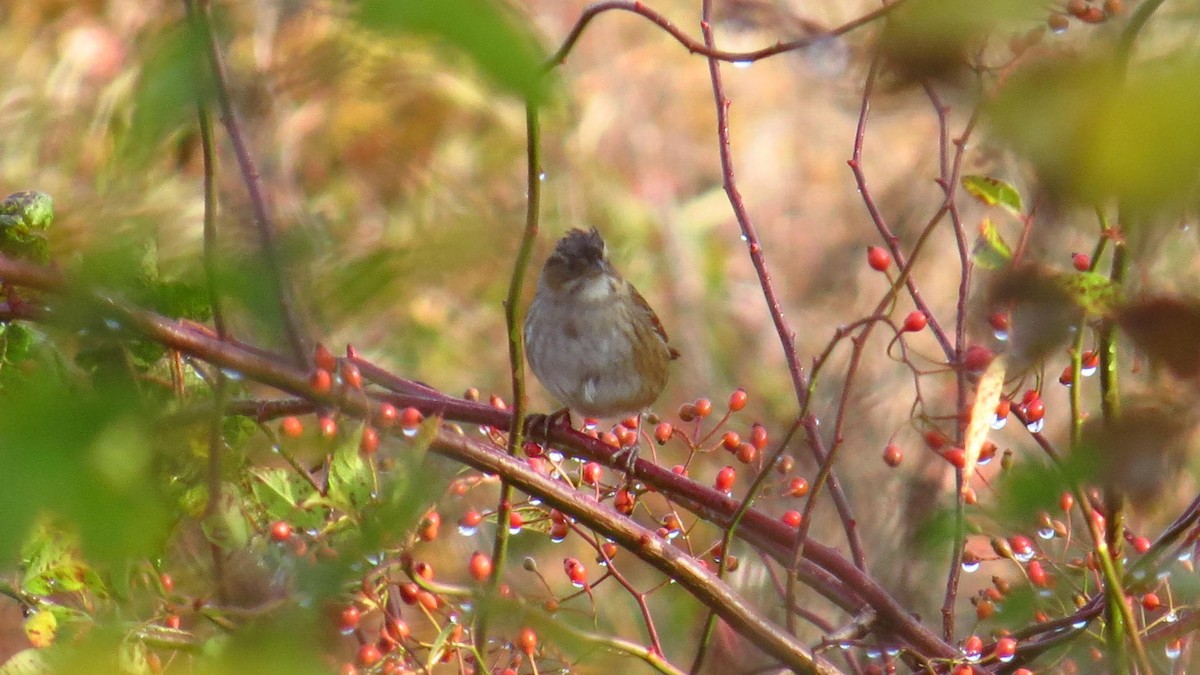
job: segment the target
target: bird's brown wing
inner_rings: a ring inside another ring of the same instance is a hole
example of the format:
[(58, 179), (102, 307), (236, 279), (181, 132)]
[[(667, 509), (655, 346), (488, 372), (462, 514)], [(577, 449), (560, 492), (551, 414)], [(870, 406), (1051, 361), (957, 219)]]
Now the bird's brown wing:
[(662, 339), (667, 346), (672, 360), (679, 358), (680, 352), (669, 344), (669, 338), (660, 320), (657, 315), (637, 289), (627, 282), (627, 286), (636, 305), (640, 311), (644, 312), (649, 319), (655, 331)]

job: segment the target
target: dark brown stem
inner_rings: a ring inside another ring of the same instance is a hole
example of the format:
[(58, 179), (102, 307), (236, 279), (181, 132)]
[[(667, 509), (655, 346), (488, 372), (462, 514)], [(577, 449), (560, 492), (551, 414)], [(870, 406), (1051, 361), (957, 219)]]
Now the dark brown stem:
[(212, 26), (208, 0), (202, 0), (195, 15), (204, 39), (216, 92), (216, 99), (223, 125), (230, 140), (247, 191), (262, 254), (279, 308), (293, 363), (299, 367), (309, 363), (309, 341), (303, 332), (277, 239), (277, 229), (268, 212), (267, 201), (261, 182), (261, 176), (248, 148), (234, 109), (230, 92), (229, 76)]

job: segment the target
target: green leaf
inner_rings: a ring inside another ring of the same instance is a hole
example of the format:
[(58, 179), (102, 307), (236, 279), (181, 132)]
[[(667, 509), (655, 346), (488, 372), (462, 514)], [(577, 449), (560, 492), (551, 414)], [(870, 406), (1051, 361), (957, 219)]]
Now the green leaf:
[(973, 250), (972, 256), (975, 265), (985, 269), (999, 269), (1005, 267), (1012, 260), (1013, 254), (1011, 249), (1003, 239), (993, 222), (988, 218), (984, 218), (980, 228), (980, 237), (976, 240)]
[(347, 513), (357, 515), (371, 501), (374, 477), (370, 466), (362, 457), (359, 451), (359, 442), (357, 434), (351, 434), (339, 444), (334, 453), (330, 468), (328, 494), (330, 500)]
[(43, 520), (35, 527), (22, 549), (22, 564), (23, 572), (21, 587), (25, 592), (40, 596), (45, 596), (61, 592), (73, 592), (87, 589), (101, 596), (107, 595), (104, 586), (96, 574), (77, 554), (79, 538)]
[(252, 489), (254, 496), (272, 520), (285, 520), (295, 527), (306, 531), (319, 529), (326, 521), (323, 509), (309, 508), (309, 500), (320, 496), (313, 485), (290, 469), (276, 468), (271, 469), (257, 468), (252, 470)]
[(498, 85), (528, 99), (539, 101), (544, 99), (547, 89), (547, 80), (542, 70), (547, 57), (529, 29), (530, 19), (516, 16), (501, 3), (487, 0), (361, 0), (357, 18), (364, 26), (390, 35), (407, 34), (431, 37), (451, 45), (467, 55), (482, 72)]
[(1115, 197), (1131, 210), (1153, 213), (1190, 203), (1200, 182), (1200, 92), (1200, 60), (1191, 49), (1142, 62), (1127, 73), (1106, 54), (1070, 59), (1050, 59), (1017, 72), (989, 105), (989, 120), (998, 135), (1038, 168), (1039, 176), (1051, 191), (1091, 205)]
[(1120, 303), (1121, 295), (1119, 287), (1106, 276), (1098, 273), (1085, 271), (1063, 275), (1060, 279), (1061, 284), (1073, 301), (1087, 313), (1092, 316), (1109, 316), (1116, 310)]
[(119, 141), (118, 156), (138, 166), (157, 154), (164, 142), (184, 125), (195, 120), (198, 102), (211, 98), (212, 88), (204, 66), (205, 46), (201, 33), (188, 24), (180, 24), (171, 27), (151, 42), (145, 55), (140, 76), (133, 98), (133, 112), (127, 132)]
[(43, 263), (49, 259), (48, 246), (44, 235), (54, 218), (53, 200), (48, 194), (36, 191), (24, 191), (11, 194), (0, 203), (0, 252), (15, 257), (24, 258)]
[(430, 647), (426, 665), (427, 670), (432, 671), (441, 659), (444, 653), (446, 645), (452, 635), (458, 627), (454, 622), (447, 622), (434, 640)]
[(251, 527), (244, 512), (242, 502), (238, 495), (237, 486), (227, 483), (222, 485), (221, 493), (214, 514), (203, 523), (203, 528), (210, 541), (227, 550), (242, 549), (248, 545), (252, 536)]
[(101, 382), (71, 387), (50, 376), (8, 385), (0, 411), (0, 473), (6, 477), (7, 485), (0, 495), (0, 541), (19, 541), (40, 513), (51, 512), (78, 529), (82, 549), (88, 560), (97, 563), (155, 554), (166, 535), (173, 516), (155, 478), (155, 435), (149, 428), (155, 412), (136, 401), (135, 396)]
[(969, 175), (962, 178), (962, 186), (969, 194), (988, 206), (1001, 206), (1015, 215), (1020, 216), (1023, 211), (1023, 206), (1021, 196), (1013, 186), (1002, 180), (987, 176)]

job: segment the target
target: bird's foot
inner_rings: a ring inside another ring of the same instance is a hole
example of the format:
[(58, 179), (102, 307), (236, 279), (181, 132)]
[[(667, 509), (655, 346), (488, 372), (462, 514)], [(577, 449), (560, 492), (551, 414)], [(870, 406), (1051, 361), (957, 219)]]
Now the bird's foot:
[(540, 414), (530, 414), (525, 417), (524, 426), (524, 431), (527, 437), (539, 440), (544, 443), (549, 443), (551, 430), (557, 427), (571, 428), (570, 412), (568, 408), (563, 408), (548, 415)]

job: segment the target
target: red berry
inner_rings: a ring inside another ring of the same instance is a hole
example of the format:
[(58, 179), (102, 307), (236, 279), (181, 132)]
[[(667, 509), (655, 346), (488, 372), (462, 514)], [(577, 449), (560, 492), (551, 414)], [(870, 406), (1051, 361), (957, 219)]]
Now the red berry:
[(417, 600), (420, 605), (431, 611), (438, 609), (441, 604), (439, 597), (431, 592), (421, 589), (417, 595)]
[(478, 581), (484, 581), (489, 577), (492, 571), (492, 564), (488, 556), (480, 552), (476, 551), (471, 556), (468, 567), (470, 575)]
[(280, 424), (281, 433), (286, 437), (293, 438), (297, 438), (301, 436), (303, 432), (303, 424), (299, 418), (294, 416), (283, 417)]
[(532, 655), (536, 649), (538, 641), (537, 635), (532, 628), (524, 627), (519, 631), (516, 643), (520, 650), (528, 656)]
[(319, 342), (314, 349), (314, 357), (313, 362), (316, 367), (331, 372), (336, 369), (337, 365), (336, 357), (329, 349)]
[(1072, 263), (1075, 269), (1079, 271), (1086, 271), (1090, 269), (1091, 264), (1091, 260), (1089, 255), (1085, 253), (1074, 253), (1072, 257)]
[(625, 515), (631, 515), (636, 505), (636, 500), (632, 493), (623, 488), (618, 490), (614, 496), (613, 506), (615, 510)]
[(1008, 399), (1001, 399), (996, 408), (995, 413), (997, 420), (1005, 420), (1011, 411), (1011, 401)]
[(476, 528), (482, 522), (483, 516), (478, 511), (473, 508), (469, 508), (460, 519), (459, 523), (461, 527), (468, 528)]
[(915, 309), (906, 316), (902, 326), (903, 332), (918, 332), (922, 330), (927, 326), (928, 318), (925, 313)]
[(714, 483), (714, 488), (723, 493), (730, 492), (736, 479), (736, 470), (730, 466), (724, 466), (718, 473)]
[(1016, 655), (1017, 642), (1014, 638), (1005, 636), (1001, 638), (997, 641), (994, 653), (997, 658), (1006, 661)]
[(977, 619), (982, 621), (987, 619), (994, 615), (995, 611), (995, 605), (993, 601), (986, 599), (981, 599), (976, 604), (976, 611)]
[(731, 412), (737, 412), (743, 409), (747, 403), (748, 399), (748, 393), (743, 389), (739, 388), (732, 393), (729, 398), (728, 407)]
[(657, 425), (654, 432), (654, 437), (659, 444), (665, 444), (670, 439), (673, 434), (673, 426), (669, 423), (664, 422)]
[(377, 424), (384, 429), (389, 428), (395, 424), (399, 416), (399, 412), (392, 404), (385, 402), (380, 404), (377, 414)]
[(788, 495), (795, 497), (804, 497), (809, 491), (809, 483), (804, 477), (798, 477), (791, 480), (789, 484)]
[(422, 420), (422, 415), (420, 411), (413, 407), (406, 407), (400, 414), (400, 425), (402, 429), (409, 430), (416, 429), (420, 424)]
[(620, 447), (629, 447), (635, 445), (638, 440), (638, 436), (637, 432), (624, 425), (619, 425), (613, 430)]
[(1161, 607), (1161, 601), (1158, 595), (1153, 592), (1145, 594), (1142, 599), (1142, 607), (1148, 611), (1152, 611)]
[(1033, 543), (1029, 538), (1022, 535), (1015, 535), (1009, 538), (1009, 544), (1015, 556), (1020, 557), (1032, 556), (1034, 553)]
[(340, 611), (338, 627), (340, 631), (348, 633), (358, 627), (361, 617), (361, 612), (357, 606), (353, 605), (349, 605)]
[(981, 638), (975, 635), (970, 635), (965, 639), (963, 646), (963, 653), (969, 658), (974, 658), (981, 655), (983, 647), (983, 643)]
[(509, 518), (509, 527), (510, 533), (515, 533), (523, 527), (523, 518), (520, 513), (516, 511), (511, 511)]
[(1036, 422), (1041, 420), (1044, 418), (1045, 408), (1044, 402), (1039, 398), (1038, 398), (1026, 404), (1026, 417), (1030, 423)]
[(323, 416), (318, 419), (319, 432), (320, 436), (327, 439), (334, 437), (337, 433), (337, 425), (333, 417)]
[(751, 431), (750, 443), (757, 449), (761, 451), (768, 445), (768, 437), (767, 430), (760, 424), (754, 424)]
[(1067, 30), (1069, 24), (1069, 20), (1065, 15), (1056, 13), (1049, 16), (1047, 20), (1048, 27), (1055, 33), (1061, 33)]
[(890, 267), (891, 261), (891, 256), (885, 249), (875, 246), (867, 246), (867, 260), (870, 267), (875, 270), (881, 272), (885, 271)]
[(924, 433), (924, 439), (928, 447), (932, 450), (939, 451), (949, 443), (948, 437), (939, 430), (934, 429)]
[(749, 443), (742, 443), (737, 447), (736, 456), (739, 461), (745, 464), (748, 464), (754, 461), (758, 455), (758, 449), (753, 445)]
[(1149, 550), (1151, 543), (1147, 537), (1139, 535), (1132, 538), (1130, 542), (1133, 549), (1139, 554), (1144, 554)]
[(943, 453), (943, 457), (950, 463), (957, 468), (961, 469), (965, 467), (965, 451), (961, 448), (955, 447), (951, 447)]
[(397, 618), (393, 618), (389, 616), (385, 623), (385, 631), (392, 640), (398, 643), (402, 642), (408, 638), (411, 634), (411, 629), (405, 621)]
[(735, 452), (741, 443), (740, 435), (733, 431), (727, 431), (722, 438), (722, 447), (729, 452)]
[(566, 558), (564, 561), (564, 571), (572, 584), (581, 587), (587, 585), (587, 571), (585, 566), (578, 560), (574, 558)]
[(903, 453), (900, 447), (895, 444), (888, 444), (883, 452), (883, 461), (890, 467), (894, 468), (900, 464), (903, 458)]
[(318, 368), (311, 373), (309, 379), (310, 386), (319, 394), (325, 394), (331, 391), (332, 387), (332, 376), (329, 370)]
[(427, 542), (436, 540), (439, 532), (441, 520), (440, 514), (436, 511), (430, 511), (421, 521), (419, 529), (419, 536), (422, 540)]
[(587, 462), (584, 466), (581, 472), (581, 476), (584, 483), (590, 485), (594, 485), (599, 483), (602, 475), (602, 466), (596, 462)]
[(1073, 381), (1073, 370), (1071, 365), (1067, 365), (1064, 369), (1060, 376), (1059, 383), (1064, 386), (1070, 386)]
[(363, 380), (360, 369), (355, 364), (348, 362), (342, 362), (340, 372), (343, 384), (352, 389), (361, 389), (363, 384)]
[(702, 418), (708, 416), (712, 411), (712, 404), (710, 400), (706, 398), (698, 398), (693, 405), (697, 416)]
[(1099, 354), (1095, 351), (1090, 350), (1083, 353), (1081, 360), (1081, 368), (1086, 369), (1096, 369), (1099, 365)]
[(994, 330), (1007, 332), (1010, 327), (1010, 317), (1007, 313), (1001, 312), (997, 312), (990, 315), (988, 318), (989, 323)]
[(173, 630), (177, 630), (180, 628), (181, 622), (180, 616), (176, 614), (169, 614), (164, 619), (164, 626)]
[(1044, 569), (1039, 560), (1031, 560), (1027, 566), (1027, 571), (1030, 581), (1035, 585), (1041, 587), (1048, 587), (1051, 580), (1049, 575)]
[(363, 454), (368, 456), (372, 455), (377, 451), (379, 443), (379, 435), (374, 427), (368, 426), (363, 429), (360, 441), (360, 450)]
[(798, 528), (802, 521), (802, 516), (801, 512), (794, 510), (788, 510), (781, 515), (780, 520), (785, 524), (793, 528)]
[(1072, 494), (1068, 492), (1063, 492), (1060, 496), (1059, 503), (1060, 509), (1065, 512), (1069, 512), (1074, 506), (1074, 498)]
[(292, 526), (285, 521), (276, 521), (271, 525), (270, 532), (270, 537), (277, 542), (283, 542), (291, 538), (293, 531)]
[(994, 358), (994, 353), (986, 347), (979, 345), (970, 345), (964, 353), (962, 361), (963, 368), (969, 372), (976, 373), (981, 373), (988, 367)]
[(415, 604), (418, 599), (418, 595), (421, 589), (415, 582), (407, 582), (399, 584), (398, 588), (401, 600), (406, 604), (411, 605)]
[(170, 574), (164, 573), (159, 574), (159, 581), (163, 591), (168, 594), (172, 593), (174, 589), (173, 577)]
[(365, 667), (370, 667), (375, 665), (383, 658), (383, 654), (375, 644), (368, 643), (360, 646), (357, 655), (357, 660), (359, 664)]
[(418, 561), (413, 566), (413, 571), (419, 576), (427, 581), (431, 581), (434, 576), (434, 571), (432, 565), (423, 561)]

